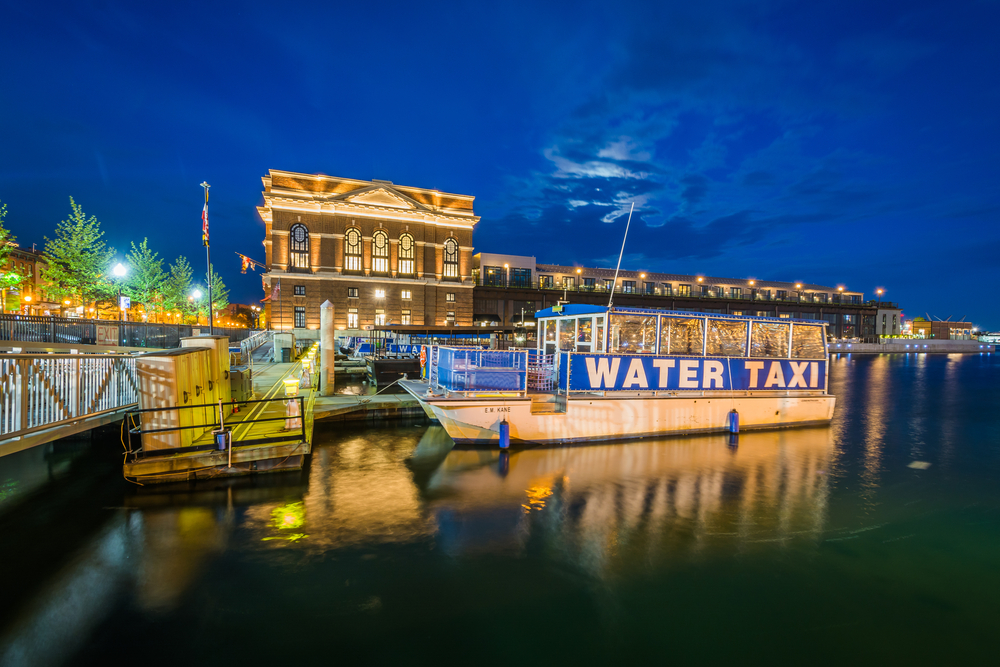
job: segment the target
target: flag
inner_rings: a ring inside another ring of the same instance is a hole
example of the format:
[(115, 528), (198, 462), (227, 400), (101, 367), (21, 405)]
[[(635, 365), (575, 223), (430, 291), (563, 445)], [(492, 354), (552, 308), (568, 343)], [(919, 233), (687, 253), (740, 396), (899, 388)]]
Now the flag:
[(203, 208), (202, 218), (203, 228), (203, 245), (209, 246), (209, 235), (208, 218), (208, 214), (207, 201), (206, 201)]
[(280, 279), (277, 279), (274, 284), (272, 290), (272, 295), (271, 293), (272, 300), (278, 299), (280, 292)]

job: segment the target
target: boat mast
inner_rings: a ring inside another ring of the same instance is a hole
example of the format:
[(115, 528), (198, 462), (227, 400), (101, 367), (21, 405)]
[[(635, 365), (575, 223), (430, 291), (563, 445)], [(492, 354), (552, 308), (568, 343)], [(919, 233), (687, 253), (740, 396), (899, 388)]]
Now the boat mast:
[(634, 200), (630, 208), (630, 209), (625, 232), (616, 270), (609, 298), (608, 309), (612, 307), (614, 292), (618, 276), (628, 232), (632, 213), (634, 209)]

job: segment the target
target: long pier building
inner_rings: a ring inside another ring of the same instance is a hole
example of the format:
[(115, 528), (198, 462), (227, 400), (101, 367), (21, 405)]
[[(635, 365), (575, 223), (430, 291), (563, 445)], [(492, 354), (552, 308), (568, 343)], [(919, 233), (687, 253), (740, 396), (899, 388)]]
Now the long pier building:
[(784, 282), (751, 278), (739, 279), (622, 269), (615, 282), (615, 269), (536, 263), (536, 257), (480, 253), (474, 255), (474, 321), (480, 325), (517, 325), (532, 318), (535, 311), (549, 307), (564, 299), (579, 303), (606, 304), (613, 289), (615, 305), (797, 319), (820, 319), (828, 321), (830, 335), (837, 338), (875, 337), (877, 314), (898, 308), (894, 303), (866, 301), (864, 293), (848, 289), (845, 285), (826, 286), (803, 282)]

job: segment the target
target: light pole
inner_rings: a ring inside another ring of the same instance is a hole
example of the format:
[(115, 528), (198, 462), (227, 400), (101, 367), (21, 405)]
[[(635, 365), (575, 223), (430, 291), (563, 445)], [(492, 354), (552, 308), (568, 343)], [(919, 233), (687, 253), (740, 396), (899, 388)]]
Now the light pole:
[[(199, 312), (200, 306), (197, 302), (201, 300), (202, 294), (201, 290), (195, 289), (189, 297), (190, 301), (194, 302), (195, 308), (195, 316), (196, 324), (200, 324)], [(209, 318), (211, 315), (209, 313)]]
[(120, 313), (120, 324), (121, 332), (119, 336), (119, 344), (123, 346), (124, 334), (124, 320), (125, 310), (122, 295), (123, 279), (127, 272), (126, 266), (119, 262), (114, 267), (112, 271), (116, 277), (118, 282), (118, 306)]

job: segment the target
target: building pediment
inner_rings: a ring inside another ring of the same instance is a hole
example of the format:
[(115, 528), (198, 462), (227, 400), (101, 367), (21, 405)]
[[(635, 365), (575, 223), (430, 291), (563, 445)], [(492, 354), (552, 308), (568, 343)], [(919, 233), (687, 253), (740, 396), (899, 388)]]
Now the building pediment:
[(424, 209), (419, 203), (391, 188), (379, 185), (363, 189), (361, 192), (355, 191), (341, 196), (343, 200), (350, 203), (407, 210)]

